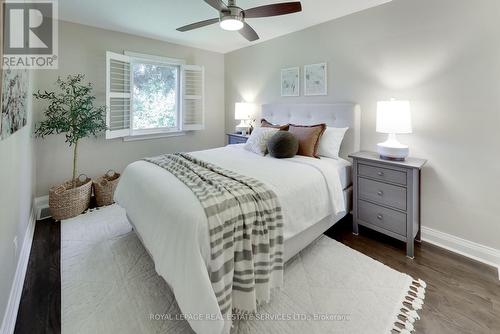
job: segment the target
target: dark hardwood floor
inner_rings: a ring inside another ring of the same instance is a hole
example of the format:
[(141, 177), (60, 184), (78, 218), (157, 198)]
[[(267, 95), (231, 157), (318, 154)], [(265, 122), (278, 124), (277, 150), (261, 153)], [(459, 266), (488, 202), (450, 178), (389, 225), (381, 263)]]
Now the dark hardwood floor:
[(47, 219), (36, 223), (31, 251), (15, 328), (15, 334), (61, 333), (61, 287), (60, 264), (60, 222), (55, 222), (51, 219)]
[(463, 333), (485, 334), (500, 333), (500, 283), (496, 269), (478, 262), (427, 243), (416, 244), (414, 261), (405, 256), (406, 249), (403, 243), (365, 228), (360, 229), (360, 236), (354, 236), (350, 226), (351, 220), (349, 216), (341, 225), (335, 226), (326, 233), (330, 237), (401, 272), (405, 272), (415, 278), (420, 278), (427, 282), (426, 298), (423, 309), (419, 313), (422, 319), (416, 324), (416, 333), (456, 334)]
[[(353, 236), (351, 226), (351, 219), (349, 215), (325, 234), (399, 271), (407, 273), (416, 278), (421, 278), (427, 282), (427, 290), (424, 308), (420, 312), (422, 319), (416, 324), (417, 333), (440, 334), (481, 333), (500, 333), (500, 283), (495, 269), (477, 262), (426, 243), (416, 244), (416, 252), (414, 261), (405, 257), (405, 244), (361, 227), (360, 236)], [(61, 316), (60, 263), (60, 224), (49, 219), (36, 224), (35, 235), (27, 271), (15, 332), (17, 334), (60, 333)]]

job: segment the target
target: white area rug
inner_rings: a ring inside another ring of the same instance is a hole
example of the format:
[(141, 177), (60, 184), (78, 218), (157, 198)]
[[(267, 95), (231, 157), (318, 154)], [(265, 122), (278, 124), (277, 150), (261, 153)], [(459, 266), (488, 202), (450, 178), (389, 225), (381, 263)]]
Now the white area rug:
[[(189, 325), (185, 320), (166, 320), (165, 315), (173, 319), (181, 313), (169, 287), (161, 277), (156, 274), (154, 264), (126, 219), (124, 210), (114, 205), (61, 222), (62, 310), (62, 334), (95, 333), (193, 333)], [(258, 314), (259, 318), (291, 318), (291, 321), (269, 320), (236, 320), (231, 333), (337, 333), (362, 334), (405, 333), (412, 330), (414, 321), (419, 318), (415, 311), (422, 307), (426, 284), (422, 281), (413, 281), (410, 276), (396, 271), (327, 237), (323, 237), (286, 264), (284, 290), (274, 292), (272, 303), (262, 306)], [(408, 329), (394, 331), (393, 326), (398, 320)]]

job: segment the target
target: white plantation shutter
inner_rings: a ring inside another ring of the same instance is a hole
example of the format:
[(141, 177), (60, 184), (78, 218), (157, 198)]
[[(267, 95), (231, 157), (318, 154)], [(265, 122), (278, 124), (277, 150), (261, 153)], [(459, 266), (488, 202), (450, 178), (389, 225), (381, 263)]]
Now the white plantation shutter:
[(106, 132), (106, 139), (125, 137), (130, 135), (131, 96), (130, 75), (130, 57), (110, 52), (106, 52), (106, 67), (107, 71), (106, 80), (106, 97), (107, 115), (106, 122), (108, 129)]
[(182, 75), (182, 91), (181, 102), (182, 106), (181, 113), (182, 117), (181, 130), (185, 131), (198, 130), (204, 129), (204, 67), (195, 65), (181, 65)]

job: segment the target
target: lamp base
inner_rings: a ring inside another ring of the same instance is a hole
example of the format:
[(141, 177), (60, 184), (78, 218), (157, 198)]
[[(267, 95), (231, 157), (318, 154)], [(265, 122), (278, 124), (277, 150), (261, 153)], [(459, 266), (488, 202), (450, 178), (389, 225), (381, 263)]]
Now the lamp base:
[(380, 155), (380, 159), (390, 161), (396, 161), (403, 162), (407, 159), (405, 158), (396, 158)]
[(248, 131), (249, 125), (246, 120), (241, 120), (240, 125), (239, 123), (236, 127), (236, 132), (241, 132), (241, 134), (246, 135)]
[(377, 151), (379, 154), (381, 159), (387, 160), (398, 161), (405, 161), (409, 154), (409, 147), (398, 142), (396, 138), (395, 134), (389, 134), (387, 141), (382, 143), (377, 144)]

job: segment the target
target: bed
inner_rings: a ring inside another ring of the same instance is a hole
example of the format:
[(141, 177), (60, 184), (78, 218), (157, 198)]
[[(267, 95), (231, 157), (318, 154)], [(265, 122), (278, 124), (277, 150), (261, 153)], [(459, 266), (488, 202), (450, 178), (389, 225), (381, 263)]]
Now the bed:
[[(316, 159), (299, 156), (289, 159), (275, 159), (268, 156), (263, 157), (245, 150), (242, 144), (189, 153), (194, 157), (232, 171), (260, 180), (276, 193), (283, 211), (284, 257), (285, 262), (295, 255), (343, 217), (350, 211), (352, 193), (350, 163), (346, 158), (348, 154), (359, 150), (359, 107), (354, 104), (344, 103), (340, 104), (270, 104), (262, 106), (262, 117), (273, 123), (280, 124), (290, 123), (308, 125), (322, 123), (337, 127), (349, 127), (341, 149), (341, 159)], [(217, 316), (220, 312), (207, 273), (210, 254), (210, 246), (205, 214), (198, 200), (189, 188), (163, 168), (145, 161), (138, 161), (129, 165), (124, 172), (115, 194), (115, 201), (126, 210), (128, 219), (153, 259), (156, 270), (172, 288), (181, 309), (195, 332), (219, 334), (227, 330), (228, 322)]]

